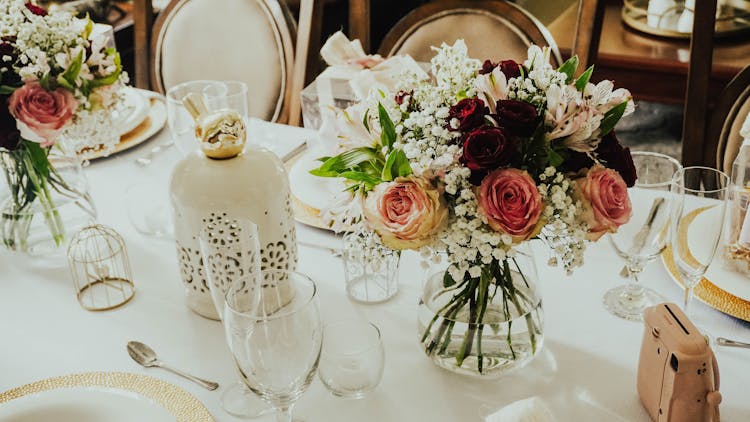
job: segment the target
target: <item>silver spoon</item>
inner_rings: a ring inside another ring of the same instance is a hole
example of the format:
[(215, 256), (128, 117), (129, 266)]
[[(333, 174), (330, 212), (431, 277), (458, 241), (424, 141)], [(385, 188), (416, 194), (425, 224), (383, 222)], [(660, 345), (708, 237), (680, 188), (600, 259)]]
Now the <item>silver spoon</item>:
[(200, 385), (209, 390), (216, 390), (219, 386), (219, 384), (211, 381), (204, 380), (163, 364), (158, 358), (155, 351), (145, 344), (137, 341), (130, 341), (127, 345), (127, 350), (132, 359), (139, 364), (145, 367), (159, 367), (165, 369), (190, 380)]
[(716, 337), (716, 342), (718, 345), (730, 347), (746, 348), (750, 348), (750, 343), (741, 342), (728, 339), (722, 337), (718, 337), (717, 339)]

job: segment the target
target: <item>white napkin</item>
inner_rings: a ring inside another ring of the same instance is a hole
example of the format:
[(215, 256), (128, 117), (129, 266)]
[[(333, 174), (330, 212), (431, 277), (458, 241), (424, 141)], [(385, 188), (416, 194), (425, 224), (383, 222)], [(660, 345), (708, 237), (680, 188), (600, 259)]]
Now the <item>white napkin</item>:
[(555, 422), (556, 420), (548, 406), (541, 398), (535, 396), (514, 402), (506, 406), (494, 413), (487, 416), (484, 422)]

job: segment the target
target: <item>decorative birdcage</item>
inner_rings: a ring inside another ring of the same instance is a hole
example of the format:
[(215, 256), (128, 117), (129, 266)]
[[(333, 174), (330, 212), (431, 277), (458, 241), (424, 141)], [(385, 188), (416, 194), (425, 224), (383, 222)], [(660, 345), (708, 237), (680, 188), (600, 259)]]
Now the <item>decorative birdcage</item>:
[(85, 227), (78, 232), (70, 242), (67, 253), (78, 301), (83, 308), (92, 311), (101, 311), (113, 309), (123, 305), (132, 299), (135, 292), (129, 260), (123, 238), (112, 228), (97, 224)]

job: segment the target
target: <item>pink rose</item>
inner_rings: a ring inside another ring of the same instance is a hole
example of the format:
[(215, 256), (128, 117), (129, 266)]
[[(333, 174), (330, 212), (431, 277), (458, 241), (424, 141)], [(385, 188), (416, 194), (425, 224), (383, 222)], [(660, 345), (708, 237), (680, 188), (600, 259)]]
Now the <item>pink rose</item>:
[(577, 195), (584, 205), (583, 221), (589, 225), (589, 232), (587, 236), (588, 240), (597, 240), (607, 232), (615, 232), (618, 227), (628, 222), (632, 212), (631, 202), (628, 193), (626, 183), (618, 172), (599, 165), (596, 165), (589, 170), (586, 176), (576, 180)]
[(513, 168), (502, 168), (489, 173), (483, 180), (479, 188), (478, 197), (478, 206), (481, 213), (486, 217), (488, 225), (495, 231), (508, 234), (512, 237), (514, 242), (526, 240), (537, 235), (543, 226), (543, 222), (540, 218), (543, 208), (543, 204), (541, 196), (534, 181), (526, 171)]
[(440, 231), (447, 221), (448, 212), (445, 200), (439, 191), (428, 184), (424, 179), (413, 177), (401, 177), (391, 182), (378, 184), (367, 196), (363, 209), (366, 222), (379, 234), (384, 245), (390, 248), (399, 250), (406, 249), (417, 249), (432, 242), (435, 235)]
[(32, 81), (15, 90), (9, 100), (9, 108), (12, 115), (17, 121), (17, 125), (24, 138), (30, 137), (25, 132), (31, 131), (36, 136), (29, 140), (39, 142), (45, 147), (53, 145), (57, 136), (62, 129), (71, 119), (78, 106), (77, 102), (70, 92), (62, 88), (58, 88), (53, 91), (47, 91), (36, 81)]

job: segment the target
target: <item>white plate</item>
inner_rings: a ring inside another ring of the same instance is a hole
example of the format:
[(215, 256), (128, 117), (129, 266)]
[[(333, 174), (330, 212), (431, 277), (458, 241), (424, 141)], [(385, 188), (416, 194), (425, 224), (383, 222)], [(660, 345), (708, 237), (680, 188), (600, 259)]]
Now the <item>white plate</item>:
[(114, 422), (136, 421), (213, 422), (213, 418), (203, 404), (185, 390), (156, 378), (138, 374), (119, 372), (91, 372), (49, 378), (28, 384), (0, 393), (0, 422), (97, 422), (101, 421)]
[(174, 421), (174, 416), (164, 408), (150, 400), (136, 393), (121, 390), (98, 387), (75, 387), (72, 388), (44, 391), (19, 398), (3, 405), (0, 409), (0, 421), (5, 422), (49, 421), (62, 422), (87, 422), (104, 421), (113, 422), (146, 421), (160, 422)]
[(325, 209), (336, 202), (336, 197), (344, 191), (346, 186), (341, 178), (325, 178), (311, 175), (309, 171), (320, 166), (321, 162), (316, 159), (327, 154), (318, 149), (304, 151), (292, 164), (289, 171), (290, 187), (293, 198), (295, 217), (299, 222), (316, 227), (329, 229), (327, 222), (320, 218), (320, 210)]
[(118, 128), (117, 133), (121, 136), (130, 132), (143, 122), (149, 113), (150, 105), (149, 99), (146, 91), (130, 87), (126, 87), (123, 91), (123, 104), (113, 117), (113, 125)]

